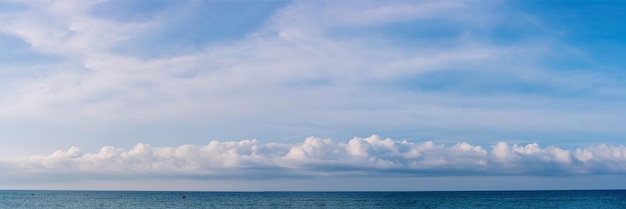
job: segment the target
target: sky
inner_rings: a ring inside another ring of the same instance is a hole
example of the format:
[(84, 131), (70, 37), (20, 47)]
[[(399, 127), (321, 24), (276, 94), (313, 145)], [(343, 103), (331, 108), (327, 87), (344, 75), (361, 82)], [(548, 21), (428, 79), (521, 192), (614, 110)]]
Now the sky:
[(626, 189), (626, 59), (626, 1), (470, 1), (284, 0), (93, 0), (0, 0), (0, 189), (173, 190), (232, 191), (320, 191), (592, 189)]

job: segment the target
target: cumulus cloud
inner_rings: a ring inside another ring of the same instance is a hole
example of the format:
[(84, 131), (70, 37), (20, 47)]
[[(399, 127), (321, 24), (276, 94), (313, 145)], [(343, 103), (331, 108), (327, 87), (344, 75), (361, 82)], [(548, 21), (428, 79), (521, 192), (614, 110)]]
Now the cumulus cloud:
[(174, 175), (219, 176), (232, 175), (232, 177), (253, 178), (257, 175), (274, 176), (283, 176), (288, 172), (294, 177), (301, 176), (378, 176), (382, 174), (386, 176), (457, 176), (480, 175), (575, 175), (598, 174), (621, 174), (626, 172), (626, 147), (601, 144), (584, 148), (565, 149), (554, 146), (542, 147), (535, 143), (522, 145), (499, 142), (488, 149), (463, 142), (452, 145), (438, 144), (431, 141), (417, 143), (404, 140), (395, 140), (374, 135), (366, 138), (354, 138), (344, 142), (337, 142), (331, 139), (308, 137), (303, 142), (294, 144), (261, 143), (256, 140), (228, 141), (212, 141), (203, 146), (183, 145), (176, 147), (153, 147), (148, 144), (140, 143), (128, 150), (109, 146), (102, 147), (98, 152), (83, 152), (77, 147), (57, 151), (47, 156), (32, 156), (18, 168), (23, 172), (44, 173), (90, 173), (131, 175), (135, 174)]

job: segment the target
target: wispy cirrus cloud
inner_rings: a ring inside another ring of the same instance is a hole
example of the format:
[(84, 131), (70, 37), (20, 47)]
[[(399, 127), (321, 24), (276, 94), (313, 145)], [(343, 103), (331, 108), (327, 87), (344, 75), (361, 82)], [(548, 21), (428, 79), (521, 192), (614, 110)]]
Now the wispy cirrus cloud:
[[(184, 126), (203, 127), (190, 132), (220, 136), (227, 138), (300, 138), (307, 135), (350, 136), (384, 132), (405, 136), (424, 130), (444, 130), (439, 135), (464, 129), (470, 132), (496, 131), (556, 133), (583, 132), (623, 134), (623, 84), (609, 73), (590, 70), (564, 71), (543, 63), (544, 58), (558, 55), (568, 60), (578, 58), (554, 41), (554, 37), (530, 24), (501, 2), (409, 1), (320, 2), (306, 1), (289, 2), (265, 16), (261, 23), (240, 33), (239, 38), (217, 43), (167, 41), (179, 37), (154, 38), (153, 34), (174, 30), (184, 19), (168, 20), (178, 14), (203, 12), (198, 10), (205, 2), (178, 3), (174, 9), (163, 7), (145, 16), (112, 17), (97, 9), (106, 2), (51, 1), (47, 2), (18, 2), (24, 8), (3, 14), (0, 29), (4, 35), (23, 41), (32, 52), (54, 56), (56, 60), (29, 65), (34, 69), (28, 75), (13, 73), (5, 79), (0, 97), (0, 122), (28, 124), (40, 123), (59, 124), (66, 132), (83, 127), (119, 130), (130, 125), (169, 127), (185, 122)], [(87, 144), (100, 147), (102, 142), (83, 140), (94, 136), (75, 136), (74, 142), (62, 145)], [(128, 134), (113, 144), (121, 144), (138, 137)], [(167, 53), (167, 49), (190, 46), (194, 49)], [(26, 125), (28, 129), (42, 130), (40, 126)], [(65, 131), (50, 131), (46, 138)], [(163, 45), (157, 50), (143, 45)], [(204, 127), (213, 128), (211, 133), (202, 132)], [(527, 34), (523, 36), (507, 36), (507, 32), (514, 34)]]

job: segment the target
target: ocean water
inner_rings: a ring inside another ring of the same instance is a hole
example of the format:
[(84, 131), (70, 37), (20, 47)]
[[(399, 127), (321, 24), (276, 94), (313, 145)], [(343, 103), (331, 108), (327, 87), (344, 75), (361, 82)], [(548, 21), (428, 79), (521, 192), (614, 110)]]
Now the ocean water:
[(626, 190), (553, 191), (482, 191), (470, 192), (466, 191), (444, 192), (172, 192), (168, 191), (158, 192), (124, 191), (47, 191), (5, 190), (0, 192), (0, 208), (129, 208), (133, 209), (140, 208), (261, 208), (384, 208), (595, 208), (626, 208)]

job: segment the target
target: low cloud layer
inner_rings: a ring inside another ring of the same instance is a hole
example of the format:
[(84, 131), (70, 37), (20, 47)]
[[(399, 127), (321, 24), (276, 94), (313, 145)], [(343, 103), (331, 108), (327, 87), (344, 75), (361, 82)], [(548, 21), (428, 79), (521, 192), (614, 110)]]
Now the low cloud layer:
[(261, 143), (256, 140), (228, 141), (212, 141), (204, 146), (184, 145), (176, 147), (153, 147), (148, 144), (140, 143), (129, 150), (108, 146), (102, 147), (97, 153), (81, 152), (78, 147), (72, 147), (67, 150), (59, 150), (47, 156), (33, 156), (20, 166), (21, 172), (36, 173), (92, 173), (121, 175), (148, 174), (155, 176), (188, 175), (186, 176), (253, 178), (263, 177), (278, 178), (284, 177), (331, 176), (467, 176), (480, 175), (530, 175), (541, 176), (564, 175), (613, 174), (626, 173), (626, 147), (602, 144), (583, 148), (565, 149), (554, 146), (542, 147), (535, 143), (527, 144), (512, 144), (501, 142), (489, 147), (475, 146), (464, 142), (452, 145), (438, 144), (431, 141), (423, 142), (413, 142), (402, 140), (395, 140), (374, 135), (366, 138), (355, 138), (345, 141), (309, 137), (299, 144)]

